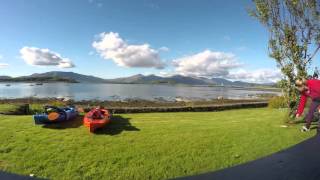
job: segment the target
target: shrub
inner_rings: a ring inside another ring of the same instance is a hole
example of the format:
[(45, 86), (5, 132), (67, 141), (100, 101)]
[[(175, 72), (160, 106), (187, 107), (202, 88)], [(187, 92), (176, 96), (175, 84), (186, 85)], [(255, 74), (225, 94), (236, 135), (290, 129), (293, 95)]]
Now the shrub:
[(60, 107), (66, 106), (66, 103), (62, 101), (55, 101), (57, 100), (49, 102), (50, 105)]
[(44, 111), (43, 105), (41, 104), (30, 104), (30, 108), (31, 114), (43, 113)]
[(0, 114), (13, 115), (25, 115), (30, 113), (29, 104), (0, 104)]
[(43, 113), (44, 111), (44, 106), (46, 105), (50, 105), (60, 107), (65, 107), (66, 105), (66, 103), (61, 101), (50, 101), (47, 103), (36, 103), (30, 104), (30, 108), (31, 114)]
[(277, 96), (272, 98), (271, 98), (268, 103), (268, 107), (271, 108), (288, 108), (286, 102), (286, 100), (284, 96)]

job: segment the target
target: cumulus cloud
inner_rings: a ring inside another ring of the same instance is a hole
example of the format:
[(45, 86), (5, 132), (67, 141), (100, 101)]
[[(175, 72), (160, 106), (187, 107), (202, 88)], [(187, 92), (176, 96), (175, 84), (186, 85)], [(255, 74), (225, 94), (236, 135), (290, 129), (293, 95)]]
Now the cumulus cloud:
[(163, 77), (170, 77), (176, 75), (178, 74), (175, 72), (169, 71), (171, 72), (165, 71), (161, 71), (156, 75)]
[(234, 80), (239, 80), (248, 82), (261, 83), (272, 83), (276, 82), (280, 80), (282, 76), (280, 71), (275, 69), (259, 69), (252, 71), (245, 70), (243, 69), (239, 69), (239, 70), (232, 72), (231, 71), (227, 78)]
[(216, 77), (224, 77), (228, 75), (230, 70), (236, 68), (240, 67), (241, 65), (233, 54), (229, 53), (219, 52), (214, 52), (209, 50), (205, 50), (205, 51), (189, 56), (173, 60), (173, 64), (175, 67), (175, 71), (179, 74), (187, 76), (193, 76)]
[(30, 65), (43, 66), (55, 66), (61, 68), (71, 68), (75, 66), (71, 60), (67, 58), (64, 58), (59, 54), (48, 49), (42, 49), (34, 47), (23, 47), (20, 51), (21, 58), (28, 64)]
[(219, 52), (215, 52), (208, 50), (206, 50), (199, 53), (184, 57), (173, 60), (173, 65), (176, 67), (171, 71), (162, 71), (158, 74), (161, 76), (166, 77), (179, 74), (184, 76), (207, 77), (207, 78), (218, 77), (228, 79), (234, 81), (242, 81), (256, 83), (273, 83), (279, 81), (282, 77), (280, 70), (274, 69), (258, 69), (251, 71), (246, 70), (243, 64), (238, 61), (235, 55), (231, 53)]
[(151, 48), (149, 44), (135, 45), (131, 45), (121, 38), (118, 33), (111, 32), (107, 33), (104, 32), (99, 35), (99, 39), (93, 42), (92, 45), (100, 55), (103, 59), (109, 59), (113, 61), (118, 65), (124, 67), (139, 67), (163, 69), (165, 67), (165, 63), (160, 59), (159, 52), (156, 50)]
[(8, 66), (10, 64), (4, 63), (0, 63), (0, 68), (4, 68)]
[(164, 47), (159, 48), (160, 51), (168, 52), (170, 49), (168, 47), (162, 46)]

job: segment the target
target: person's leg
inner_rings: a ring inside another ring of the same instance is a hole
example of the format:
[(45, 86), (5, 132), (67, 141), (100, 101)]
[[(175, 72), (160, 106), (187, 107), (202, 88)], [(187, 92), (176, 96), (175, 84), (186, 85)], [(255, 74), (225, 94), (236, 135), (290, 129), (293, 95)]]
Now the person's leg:
[(314, 113), (317, 109), (317, 108), (320, 104), (320, 102), (318, 101), (316, 101), (312, 100), (308, 113), (306, 117), (306, 128), (308, 128), (309, 129), (311, 125), (312, 119), (313, 121)]
[(317, 112), (318, 110), (318, 118), (317, 116), (318, 120), (318, 123), (317, 134), (320, 135), (320, 100), (318, 100), (319, 104), (316, 110)]
[[(317, 134), (320, 135), (320, 114), (318, 118), (318, 127), (317, 127)], [(320, 110), (319, 110), (320, 111)], [(320, 112), (319, 112), (320, 113)]]

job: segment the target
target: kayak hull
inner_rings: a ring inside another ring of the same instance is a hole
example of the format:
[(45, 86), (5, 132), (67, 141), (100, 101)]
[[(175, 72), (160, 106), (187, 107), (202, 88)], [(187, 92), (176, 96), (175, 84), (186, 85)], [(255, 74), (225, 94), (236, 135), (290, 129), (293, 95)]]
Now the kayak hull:
[(91, 112), (89, 112), (85, 115), (83, 120), (84, 126), (86, 126), (91, 133), (94, 133), (97, 129), (105, 127), (106, 125), (110, 123), (111, 119), (111, 115), (108, 110), (102, 109), (101, 108), (102, 116), (104, 116), (100, 119), (96, 119), (91, 117), (90, 118)]
[(67, 121), (73, 120), (78, 116), (78, 112), (75, 108), (71, 107), (66, 107), (68, 108), (61, 108), (61, 110), (63, 111), (59, 112), (59, 117), (57, 119), (51, 120), (50, 119), (48, 114), (44, 113), (33, 115), (33, 117), (35, 124), (44, 124), (55, 123)]

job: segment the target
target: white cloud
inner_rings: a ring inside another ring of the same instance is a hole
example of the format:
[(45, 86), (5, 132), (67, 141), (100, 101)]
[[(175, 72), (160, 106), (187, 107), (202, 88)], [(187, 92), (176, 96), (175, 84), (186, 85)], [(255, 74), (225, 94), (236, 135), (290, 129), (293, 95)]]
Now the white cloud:
[(253, 71), (249, 71), (242, 69), (240, 69), (234, 72), (230, 72), (230, 73), (227, 77), (230, 79), (234, 80), (238, 80), (242, 81), (258, 83), (265, 83), (276, 82), (280, 80), (282, 76), (280, 71), (276, 69), (258, 69)]
[(178, 74), (174, 72), (162, 71), (161, 71), (156, 75), (163, 77), (170, 77)]
[(0, 68), (4, 68), (10, 65), (6, 63), (0, 63)]
[(118, 33), (111, 32), (107, 33), (104, 32), (99, 35), (99, 39), (93, 42), (92, 45), (100, 55), (102, 58), (107, 59), (113, 60), (117, 65), (124, 67), (139, 67), (163, 69), (165, 64), (160, 58), (158, 51), (151, 48), (149, 44), (135, 45), (131, 45), (121, 38)]
[[(232, 70), (225, 76), (221, 76), (219, 77), (224, 78), (233, 81), (239, 81), (255, 83), (274, 83), (280, 80), (281, 80), (282, 76), (281, 72), (279, 70), (275, 69), (257, 69), (253, 71), (249, 71), (244, 69), (235, 69), (237, 70)], [(194, 75), (189, 75), (178, 73), (175, 71), (160, 71), (157, 75), (161, 76), (162, 77), (170, 77), (178, 74), (188, 76), (196, 76)], [(217, 76), (212, 76), (215, 77)], [(206, 77), (209, 78), (211, 77)]]
[(43, 66), (55, 66), (61, 68), (71, 68), (75, 66), (71, 60), (67, 58), (64, 58), (59, 54), (48, 49), (42, 49), (34, 47), (23, 47), (20, 51), (21, 57), (26, 63), (30, 65)]
[(160, 47), (159, 50), (160, 51), (167, 52), (171, 50), (167, 47), (163, 46), (164, 47)]
[(258, 69), (251, 71), (246, 70), (243, 64), (237, 60), (236, 56), (231, 53), (219, 52), (215, 52), (208, 50), (206, 50), (199, 53), (184, 57), (173, 60), (173, 65), (176, 67), (171, 71), (163, 71), (159, 72), (160, 76), (166, 77), (179, 74), (184, 76), (207, 77), (207, 78), (218, 77), (228, 79), (234, 81), (242, 81), (256, 83), (273, 83), (279, 81), (282, 77), (280, 70), (276, 69)]
[(213, 52), (209, 50), (205, 50), (205, 51), (189, 56), (173, 60), (173, 63), (175, 67), (175, 71), (179, 74), (187, 76), (193, 76), (216, 77), (224, 77), (228, 75), (230, 70), (236, 68), (240, 67), (241, 65), (233, 54), (229, 53), (219, 52)]

